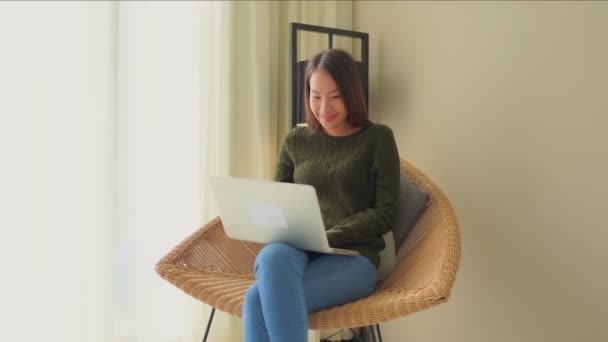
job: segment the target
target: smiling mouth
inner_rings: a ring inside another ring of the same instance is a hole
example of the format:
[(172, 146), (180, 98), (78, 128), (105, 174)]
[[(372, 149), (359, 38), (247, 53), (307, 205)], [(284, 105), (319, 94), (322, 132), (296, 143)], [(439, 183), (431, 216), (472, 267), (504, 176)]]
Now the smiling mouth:
[(324, 115), (320, 116), (321, 120), (326, 121), (330, 121), (334, 119), (337, 115), (338, 114), (333, 114), (335, 115)]

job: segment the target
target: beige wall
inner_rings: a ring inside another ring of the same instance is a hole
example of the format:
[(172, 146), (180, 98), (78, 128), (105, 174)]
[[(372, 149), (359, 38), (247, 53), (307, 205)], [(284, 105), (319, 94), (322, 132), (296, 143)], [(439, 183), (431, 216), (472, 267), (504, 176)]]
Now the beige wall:
[(354, 4), (354, 29), (370, 33), (370, 112), (373, 120), (390, 125), (395, 132), (402, 157), (411, 160), (439, 183), (453, 202), (461, 224), (463, 243), (463, 260), (452, 297), (448, 303), (383, 325), (384, 341), (514, 342), (519, 341), (608, 341), (608, 266), (602, 266), (608, 262), (608, 150), (608, 3), (530, 2), (362, 2)]

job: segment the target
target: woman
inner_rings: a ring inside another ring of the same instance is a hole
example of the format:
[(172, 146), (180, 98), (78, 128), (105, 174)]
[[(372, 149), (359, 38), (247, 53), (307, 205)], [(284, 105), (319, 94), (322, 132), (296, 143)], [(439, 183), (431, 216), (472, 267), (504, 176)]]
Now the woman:
[(315, 186), (329, 242), (332, 247), (356, 250), (361, 254), (357, 256), (330, 255), (303, 251), (285, 244), (277, 243), (269, 244), (262, 249), (256, 259), (254, 269), (256, 280), (246, 292), (243, 308), (244, 341), (306, 342), (308, 328), (307, 313), (342, 304), (367, 296), (374, 290), (380, 261), (378, 254), (384, 247), (383, 235), (396, 225), (399, 196), (399, 156), (391, 129), (386, 126), (374, 124), (369, 120), (356, 63), (347, 52), (335, 49), (323, 51), (309, 61), (305, 75), (305, 103), (308, 127), (296, 127), (285, 138), (280, 149), (274, 177), (276, 181), (309, 184)]

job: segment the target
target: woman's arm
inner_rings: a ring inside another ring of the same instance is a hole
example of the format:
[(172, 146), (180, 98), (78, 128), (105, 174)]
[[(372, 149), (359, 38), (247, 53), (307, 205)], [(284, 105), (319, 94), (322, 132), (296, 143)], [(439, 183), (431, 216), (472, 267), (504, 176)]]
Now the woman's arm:
[(338, 247), (354, 243), (363, 243), (381, 236), (394, 228), (398, 220), (399, 197), (400, 165), (400, 160), (393, 134), (390, 130), (376, 146), (375, 158), (373, 166), (375, 175), (375, 197), (373, 206), (344, 219), (326, 231), (331, 246)]
[(288, 150), (288, 139), (291, 135), (291, 131), (283, 140), (278, 154), (275, 168), (275, 172), (273, 178), (274, 181), (292, 183), (294, 182), (293, 177), (294, 166), (293, 165), (293, 161)]

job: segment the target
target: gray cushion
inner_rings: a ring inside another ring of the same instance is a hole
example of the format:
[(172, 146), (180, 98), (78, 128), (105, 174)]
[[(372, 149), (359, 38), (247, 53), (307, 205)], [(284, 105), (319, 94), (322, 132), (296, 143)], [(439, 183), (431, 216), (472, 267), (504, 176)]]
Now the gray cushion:
[(429, 195), (421, 190), (415, 185), (403, 176), (401, 176), (400, 183), (400, 192), (399, 217), (397, 225), (393, 231), (394, 239), (395, 251), (396, 253), (406, 239), (411, 229), (428, 204), (429, 200)]

